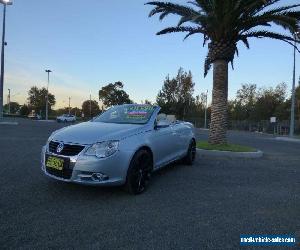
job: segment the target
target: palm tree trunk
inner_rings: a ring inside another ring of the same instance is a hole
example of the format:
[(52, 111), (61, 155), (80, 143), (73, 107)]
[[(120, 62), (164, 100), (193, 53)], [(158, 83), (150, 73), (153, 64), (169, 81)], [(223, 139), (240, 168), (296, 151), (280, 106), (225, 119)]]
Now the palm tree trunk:
[(218, 60), (213, 63), (213, 91), (212, 98), (211, 117), (209, 137), (209, 144), (222, 144), (227, 143), (227, 110), (228, 88), (228, 62), (224, 60)]

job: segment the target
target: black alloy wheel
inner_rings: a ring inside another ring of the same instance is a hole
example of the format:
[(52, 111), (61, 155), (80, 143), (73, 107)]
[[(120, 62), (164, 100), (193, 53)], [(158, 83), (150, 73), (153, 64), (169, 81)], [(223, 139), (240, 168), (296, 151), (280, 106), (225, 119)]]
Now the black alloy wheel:
[(153, 167), (153, 162), (151, 154), (146, 150), (142, 149), (137, 152), (134, 156), (130, 164), (127, 175), (126, 186), (128, 192), (135, 195), (143, 193), (146, 189), (148, 185), (150, 180)]
[(194, 162), (196, 157), (196, 144), (195, 140), (192, 140), (189, 145), (187, 154), (184, 159), (184, 163), (188, 165), (193, 165)]

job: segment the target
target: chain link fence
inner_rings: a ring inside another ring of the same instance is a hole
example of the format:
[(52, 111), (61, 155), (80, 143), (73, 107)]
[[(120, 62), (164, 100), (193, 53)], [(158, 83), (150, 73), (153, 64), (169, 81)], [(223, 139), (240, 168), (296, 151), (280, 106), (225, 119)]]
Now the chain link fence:
[[(188, 117), (184, 118), (184, 121), (190, 122), (193, 124), (194, 124), (195, 127), (200, 128), (204, 128), (205, 123), (205, 119), (197, 117)], [(209, 122), (207, 119), (207, 127), (209, 127)]]
[[(260, 132), (281, 135), (288, 135), (289, 133), (290, 125), (290, 121), (284, 120), (286, 121), (279, 121), (275, 123), (272, 123), (268, 120), (263, 120), (258, 122), (245, 120), (243, 121), (229, 121), (228, 125), (228, 129), (233, 130), (247, 131), (254, 132)], [(203, 118), (193, 117), (188, 117), (184, 120), (193, 123), (195, 127), (200, 128), (204, 128), (205, 121)], [(296, 121), (295, 122), (295, 132), (296, 134), (300, 134), (300, 121), (298, 120)], [(207, 121), (207, 128), (209, 128), (209, 124), (210, 122), (208, 119)]]
[[(271, 122), (267, 120), (263, 120), (258, 122), (248, 121), (230, 121), (229, 124), (229, 129), (236, 130), (241, 130), (253, 132), (260, 132), (273, 134), (282, 135), (288, 135), (290, 131), (290, 122), (288, 121), (279, 121), (275, 123), (271, 123)], [(300, 122), (296, 120), (295, 125), (295, 131), (296, 133), (300, 133)]]

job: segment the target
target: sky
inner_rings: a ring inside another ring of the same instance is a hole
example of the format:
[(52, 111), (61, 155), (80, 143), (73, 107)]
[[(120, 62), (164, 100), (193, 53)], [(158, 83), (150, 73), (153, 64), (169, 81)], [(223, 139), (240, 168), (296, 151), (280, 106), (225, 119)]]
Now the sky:
[[(71, 107), (81, 107), (82, 102), (91, 95), (93, 99), (98, 101), (98, 93), (99, 89), (109, 83), (120, 81), (124, 82), (124, 88), (132, 100), (139, 103), (146, 99), (155, 101), (157, 93), (162, 87), (166, 75), (175, 76), (180, 67), (192, 72), (195, 84), (195, 95), (209, 91), (209, 100), (211, 100), (212, 82), (212, 71), (204, 78), (204, 64), (207, 48), (202, 47), (202, 36), (196, 35), (183, 42), (184, 34), (174, 34), (162, 36), (155, 36), (156, 32), (166, 27), (177, 24), (178, 17), (170, 17), (160, 23), (158, 17), (147, 18), (152, 6), (144, 6), (145, 0), (91, 0), (87, 1), (77, 0), (64, 0), (58, 1), (42, 0), (14, 0), (13, 6), (8, 6), (7, 13), (6, 40), (5, 65), (4, 102), (6, 102), (9, 87), (11, 91), (11, 101), (16, 101), (22, 104), (27, 102), (27, 93), (31, 86), (46, 87), (47, 83), (47, 76), (45, 69), (51, 69), (49, 91), (56, 96), (57, 103), (54, 108), (68, 107), (68, 98), (71, 97)], [(291, 90), (292, 82), (293, 58), (293, 48), (283, 42), (264, 39), (251, 39), (249, 50), (239, 44), (239, 56), (234, 60), (235, 69), (229, 71), (229, 98), (232, 99), (243, 83), (257, 84), (258, 87), (272, 87), (284, 81)], [(296, 79), (300, 74), (300, 55), (296, 54), (298, 61)], [(296, 4), (298, 0), (283, 0), (283, 4)], [(187, 1), (176, 1), (183, 3)], [(0, 17), (2, 19), (2, 10)]]

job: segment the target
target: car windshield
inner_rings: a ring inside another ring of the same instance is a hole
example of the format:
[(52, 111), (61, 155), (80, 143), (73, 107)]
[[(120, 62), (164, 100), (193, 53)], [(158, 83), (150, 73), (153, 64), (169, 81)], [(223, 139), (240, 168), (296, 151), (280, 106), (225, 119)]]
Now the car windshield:
[(143, 124), (147, 123), (156, 107), (151, 105), (124, 105), (120, 106), (116, 106), (111, 108), (99, 116), (94, 119), (93, 122), (115, 123), (126, 124)]

